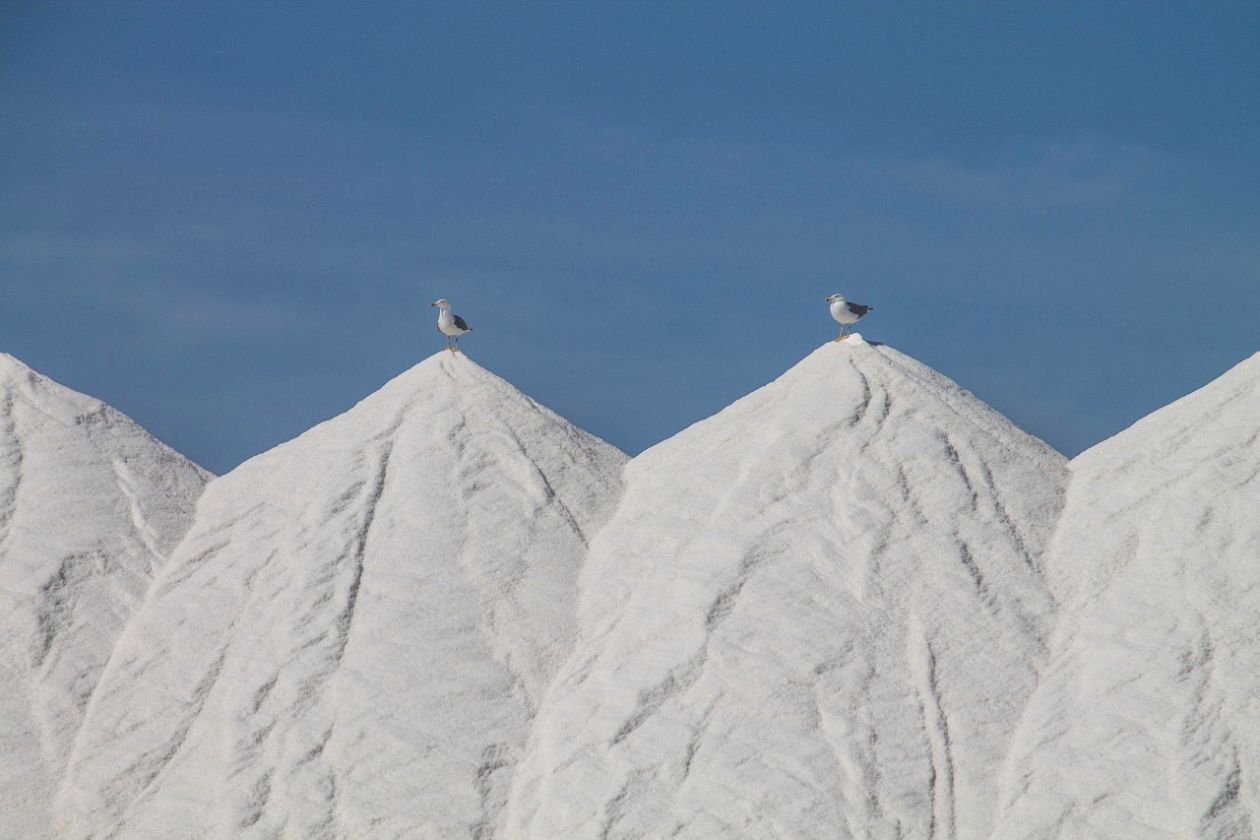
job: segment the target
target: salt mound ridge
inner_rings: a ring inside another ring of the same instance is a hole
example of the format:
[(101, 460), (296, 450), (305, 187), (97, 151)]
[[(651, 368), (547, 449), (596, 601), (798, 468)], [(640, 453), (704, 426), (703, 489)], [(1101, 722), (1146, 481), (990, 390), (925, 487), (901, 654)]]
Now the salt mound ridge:
[(1260, 356), (1068, 463), (947, 379), (893, 349), (854, 338), (823, 346), (777, 380), (629, 462), (612, 447), (580, 431), (460, 354), (435, 354), (342, 415), (214, 480), (106, 405), (58, 386), (0, 354), (0, 837), (35, 838), (919, 838), (1245, 838), (1260, 830), (1260, 563)]

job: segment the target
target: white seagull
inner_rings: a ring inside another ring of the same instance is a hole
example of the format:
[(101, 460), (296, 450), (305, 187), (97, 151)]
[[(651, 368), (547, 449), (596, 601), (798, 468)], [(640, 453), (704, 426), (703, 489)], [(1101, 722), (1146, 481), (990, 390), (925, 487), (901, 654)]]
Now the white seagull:
[(830, 316), (841, 325), (839, 335), (835, 341), (840, 341), (847, 337), (845, 327), (853, 324), (870, 311), (873, 311), (873, 307), (849, 302), (843, 294), (832, 294), (824, 300), (829, 303)]
[[(450, 310), (450, 303), (445, 299), (439, 299), (430, 305), (439, 309), (437, 328), (446, 338), (448, 351), (458, 352), (458, 340), (460, 336), (472, 330), (464, 319), (457, 315), (453, 315)], [(454, 338), (455, 344), (451, 345)]]

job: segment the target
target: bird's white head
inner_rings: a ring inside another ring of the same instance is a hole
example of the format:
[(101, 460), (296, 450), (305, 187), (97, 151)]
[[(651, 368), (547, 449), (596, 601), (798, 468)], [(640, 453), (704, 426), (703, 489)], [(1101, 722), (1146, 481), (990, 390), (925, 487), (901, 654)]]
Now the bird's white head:
[(846, 302), (846, 297), (842, 294), (837, 293), (829, 296), (824, 300), (829, 303), (838, 302)]
[(448, 300), (444, 299), (439, 299), (431, 304), (431, 307), (436, 307), (442, 310), (447, 310), (451, 308)]

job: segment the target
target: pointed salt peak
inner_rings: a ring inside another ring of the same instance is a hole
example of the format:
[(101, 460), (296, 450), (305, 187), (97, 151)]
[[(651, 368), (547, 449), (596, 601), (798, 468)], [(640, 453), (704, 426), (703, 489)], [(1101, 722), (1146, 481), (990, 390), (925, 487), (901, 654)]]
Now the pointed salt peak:
[(650, 471), (655, 468), (656, 460), (673, 458), (676, 452), (685, 452), (699, 441), (709, 441), (712, 430), (723, 427), (740, 428), (750, 422), (765, 424), (769, 415), (778, 424), (825, 424), (831, 417), (855, 410), (855, 406), (867, 397), (864, 380), (871, 376), (859, 369), (869, 367), (869, 357), (876, 348), (865, 342), (851, 344), (846, 341), (830, 341), (818, 347), (772, 381), (644, 451), (631, 462), (634, 469)]
[(506, 418), (519, 415), (520, 411), (541, 411), (555, 422), (571, 428), (622, 458), (627, 457), (610, 444), (583, 430), (537, 401), (510, 382), (482, 366), (461, 352), (441, 351), (433, 354), (397, 376), (360, 404), (381, 401), (381, 405), (407, 405), (419, 400), (440, 404), (459, 405), (463, 411)]
[(423, 359), (402, 372), (385, 384), (383, 388), (393, 387), (397, 383), (401, 385), (425, 385), (440, 381), (457, 381), (461, 379), (482, 378), (492, 381), (503, 382), (503, 380), (474, 361), (462, 352), (453, 352), (441, 350)]
[(860, 334), (855, 333), (842, 340), (831, 340), (817, 347), (785, 372), (786, 374), (796, 370), (814, 369), (828, 367), (847, 368), (857, 359), (865, 358), (876, 346), (865, 341)]
[(920, 406), (917, 423), (964, 423), (1021, 450), (1040, 453), (1050, 465), (1066, 464), (1066, 459), (1047, 444), (1017, 427), (1014, 423), (959, 384), (925, 364), (889, 346), (865, 341), (855, 334), (842, 341), (826, 342), (770, 383), (642, 453), (635, 460), (636, 470), (652, 470), (658, 459), (672, 457), (675, 452), (686, 450), (715, 429), (727, 427), (726, 437), (744, 434), (745, 426), (823, 430), (833, 426), (837, 418), (860, 416), (873, 403), (885, 407), (891, 402)]
[(887, 382), (891, 378), (908, 379), (933, 391), (948, 390), (964, 391), (961, 387), (927, 365), (887, 345), (867, 342), (860, 333), (855, 333), (839, 341), (830, 341), (820, 346), (783, 374), (778, 381), (791, 382), (800, 377), (840, 377), (853, 380), (858, 385), (863, 379)]
[(866, 341), (860, 333), (853, 333), (842, 340), (827, 342), (812, 352), (784, 374), (783, 379), (803, 374), (813, 377), (821, 375), (841, 375), (852, 379), (855, 372), (861, 376), (855, 381), (878, 382), (884, 385), (899, 388), (911, 387), (939, 397), (952, 399), (959, 398), (981, 405), (986, 405), (967, 389), (929, 365), (886, 344)]
[(528, 400), (515, 386), (478, 364), (461, 352), (454, 353), (442, 349), (395, 376), (373, 393), (363, 399), (358, 405), (371, 405), (375, 410), (385, 405), (403, 404), (418, 399), (434, 401), (452, 401), (483, 400), (491, 404), (516, 396)]
[(308, 429), (301, 434), (247, 460), (233, 471), (271, 469), (275, 459), (299, 457), (311, 447), (351, 445), (396, 434), (411, 417), (422, 415), (432, 417), (443, 411), (454, 410), (468, 418), (493, 418), (514, 425), (528, 415), (541, 411), (553, 422), (588, 440), (602, 452), (624, 460), (626, 456), (610, 444), (580, 428), (536, 401), (506, 380), (483, 367), (464, 354), (441, 350), (412, 365), (344, 411)]

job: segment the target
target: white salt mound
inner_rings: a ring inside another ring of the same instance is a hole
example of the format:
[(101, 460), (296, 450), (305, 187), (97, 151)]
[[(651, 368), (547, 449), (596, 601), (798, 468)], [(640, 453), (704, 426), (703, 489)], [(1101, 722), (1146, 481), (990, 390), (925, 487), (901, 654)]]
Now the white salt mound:
[(623, 454), (551, 413), (463, 356), (442, 352), (413, 367), (348, 412), (239, 467), (208, 486), (194, 526), (122, 640), (102, 683), (56, 806), (65, 838), (245, 838), (496, 837), (514, 767), (521, 757), (529, 723), (574, 639), (578, 573), (590, 538), (617, 499)]
[(195, 504), (209, 475), (147, 434), (131, 420), (101, 402), (49, 381), (7, 354), (0, 354), (0, 840), (34, 840), (53, 836), (50, 797), (77, 752), (75, 737), (114, 643), (176, 543), (191, 524)]
[(986, 837), (993, 826), (997, 785), (1011, 732), (1036, 681), (1052, 619), (1052, 601), (1038, 565), (1060, 506), (1066, 475), (1064, 458), (1013, 426), (960, 387), (897, 351), (853, 339), (822, 346), (781, 378), (641, 455), (627, 467), (624, 501), (594, 542), (580, 585), (581, 642), (545, 697), (525, 761), (513, 783), (507, 838), (808, 837)]
[(1238, 839), (1260, 836), (1260, 358), (1258, 354), (1202, 389), (1157, 412), (1074, 459), (1067, 505), (1048, 559), (1055, 589), (1062, 606), (1052, 644), (1052, 663), (1022, 722), (1002, 798), (1001, 838)]

